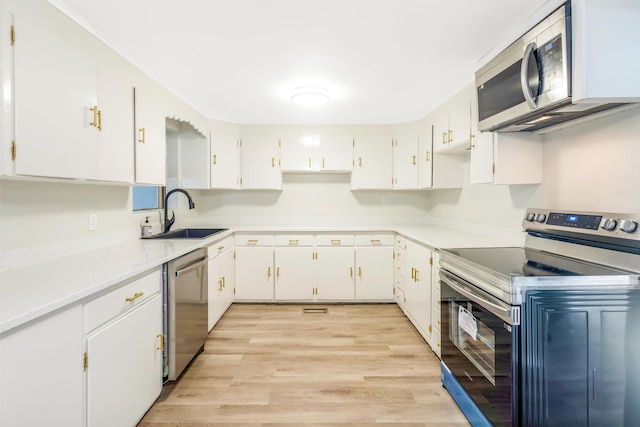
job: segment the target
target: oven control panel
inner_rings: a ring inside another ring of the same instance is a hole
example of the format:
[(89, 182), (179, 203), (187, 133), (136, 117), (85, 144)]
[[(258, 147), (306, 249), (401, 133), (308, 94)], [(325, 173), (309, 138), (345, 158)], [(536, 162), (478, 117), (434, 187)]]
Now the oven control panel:
[(568, 211), (537, 209), (527, 209), (522, 225), (525, 230), (540, 231), (563, 230), (593, 235), (609, 236), (640, 241), (640, 214), (603, 213), (591, 212)]

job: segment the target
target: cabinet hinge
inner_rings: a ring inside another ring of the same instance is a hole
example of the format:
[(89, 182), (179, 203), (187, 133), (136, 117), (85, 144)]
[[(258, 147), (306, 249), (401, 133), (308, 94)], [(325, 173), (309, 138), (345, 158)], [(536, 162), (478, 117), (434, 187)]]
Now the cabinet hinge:
[(83, 371), (85, 371), (86, 372), (88, 368), (88, 353), (85, 351), (83, 355)]
[(433, 266), (433, 258), (431, 257), (429, 261), (431, 266), (432, 264)]
[(14, 161), (15, 161), (16, 157), (16, 146), (15, 141), (12, 141), (11, 144), (11, 150), (10, 148), (11, 156), (11, 160)]
[(10, 39), (11, 45), (12, 47), (15, 43), (15, 29), (13, 25), (11, 25), (10, 30)]

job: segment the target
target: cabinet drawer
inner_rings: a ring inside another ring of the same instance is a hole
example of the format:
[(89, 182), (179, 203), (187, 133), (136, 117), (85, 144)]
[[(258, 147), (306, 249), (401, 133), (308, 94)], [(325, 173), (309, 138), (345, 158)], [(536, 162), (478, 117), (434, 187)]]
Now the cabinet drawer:
[(433, 331), (437, 330), (440, 331), (441, 329), (441, 313), (439, 309), (434, 305), (433, 307), (432, 305), (431, 315), (432, 319), (431, 319), (433, 327)]
[(360, 235), (355, 235), (355, 244), (358, 246), (393, 246), (395, 242), (393, 234), (364, 234)]
[(91, 301), (84, 305), (85, 319), (85, 333), (92, 330), (113, 318), (130, 310), (160, 292), (161, 280), (161, 270), (158, 268), (145, 276), (118, 288), (103, 296)]
[(235, 246), (274, 246), (274, 236), (269, 234), (259, 234), (255, 235), (251, 234), (237, 234), (235, 237)]
[(275, 236), (275, 246), (313, 246), (313, 235), (309, 234), (279, 234)]
[(394, 298), (397, 304), (400, 308), (404, 310), (405, 303), (405, 299), (403, 290), (397, 287), (396, 286), (394, 293)]
[(208, 249), (208, 255), (209, 259), (215, 258), (219, 254), (233, 247), (233, 238), (234, 237), (230, 236), (226, 238), (209, 246)]
[(395, 238), (395, 245), (398, 249), (402, 250), (406, 249), (406, 237), (401, 235), (396, 235)]
[(404, 278), (405, 274), (405, 263), (401, 260), (396, 259), (394, 266), (395, 270), (394, 271), (396, 275), (402, 278)]
[(354, 235), (338, 234), (321, 234), (316, 236), (316, 246), (354, 246)]
[(440, 359), (441, 357), (441, 331), (436, 328), (434, 328), (432, 332), (432, 349), (436, 354)]
[(439, 296), (440, 292), (441, 284), (439, 273), (439, 270), (440, 269), (436, 270), (434, 277), (434, 291), (435, 289), (438, 293)]

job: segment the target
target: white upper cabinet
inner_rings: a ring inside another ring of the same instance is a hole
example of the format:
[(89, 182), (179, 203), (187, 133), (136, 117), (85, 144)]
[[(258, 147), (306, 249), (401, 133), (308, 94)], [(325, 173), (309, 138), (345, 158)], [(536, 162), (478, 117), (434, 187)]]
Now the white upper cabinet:
[(213, 189), (239, 189), (241, 186), (241, 155), (239, 139), (234, 135), (227, 134), (219, 132), (211, 132), (211, 180), (210, 187)]
[(242, 189), (282, 189), (282, 175), (280, 167), (279, 152), (279, 139), (273, 136), (255, 135), (243, 136), (241, 141), (242, 175)]
[(432, 187), (433, 181), (432, 177), (433, 165), (432, 133), (432, 126), (429, 124), (426, 128), (427, 132), (422, 132), (419, 136), (419, 140), (417, 157), (418, 161), (418, 189), (427, 189)]
[(451, 153), (464, 152), (470, 145), (470, 140), (477, 125), (474, 126), (471, 117), (473, 108), (474, 84), (469, 84), (450, 98), (437, 109), (434, 115), (434, 151)]
[(375, 136), (360, 136), (355, 138), (354, 164), (353, 172), (351, 181), (352, 189), (392, 189), (392, 138), (382, 135)]
[(418, 189), (418, 161), (419, 136), (418, 132), (409, 132), (396, 135), (393, 141), (393, 189)]
[(160, 89), (150, 84), (142, 84), (135, 86), (135, 180), (136, 184), (165, 185), (166, 181), (166, 129), (165, 120), (166, 114), (162, 112), (163, 97)]
[(124, 69), (126, 65), (124, 60), (113, 55), (109, 61), (103, 60), (98, 65), (98, 83), (99, 117), (98, 166), (98, 180), (130, 183), (134, 182), (134, 148), (132, 130), (134, 126), (134, 98), (133, 83), (126, 78), (127, 74)]
[(542, 182), (543, 146), (542, 136), (524, 132), (501, 133), (487, 132), (481, 132), (478, 136), (471, 151), (470, 168), (470, 184), (536, 184)]
[(286, 172), (351, 172), (353, 155), (352, 138), (348, 135), (335, 132), (324, 132), (321, 134), (305, 133), (283, 136), (281, 140), (281, 171)]
[(98, 179), (98, 116), (97, 60), (95, 56), (50, 31), (19, 16), (14, 16), (15, 38), (13, 49), (14, 73), (14, 101), (16, 154), (15, 159), (15, 174), (48, 177), (90, 179)]

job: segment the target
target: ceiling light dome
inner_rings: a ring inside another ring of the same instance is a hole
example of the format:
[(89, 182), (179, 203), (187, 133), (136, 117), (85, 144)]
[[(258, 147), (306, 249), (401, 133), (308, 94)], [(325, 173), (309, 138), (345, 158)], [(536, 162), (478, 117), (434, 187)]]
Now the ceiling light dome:
[(296, 104), (306, 106), (318, 106), (327, 103), (330, 99), (329, 92), (323, 88), (315, 86), (305, 86), (303, 87), (298, 87), (293, 90), (291, 94), (290, 100)]

